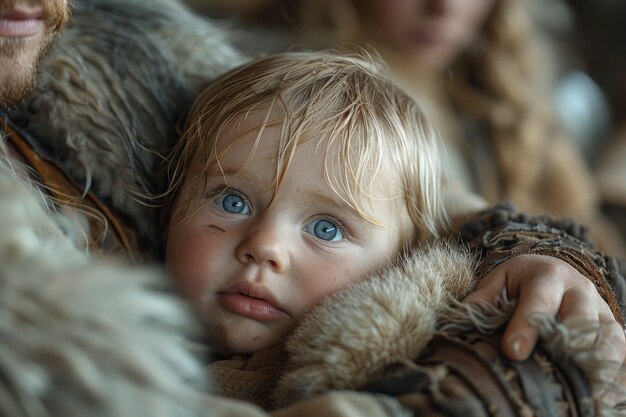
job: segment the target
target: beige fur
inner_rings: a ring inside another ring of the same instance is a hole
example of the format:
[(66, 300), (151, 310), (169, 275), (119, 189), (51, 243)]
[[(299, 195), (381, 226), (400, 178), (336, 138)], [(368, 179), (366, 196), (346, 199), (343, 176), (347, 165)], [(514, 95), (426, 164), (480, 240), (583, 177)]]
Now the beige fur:
[[(504, 294), (495, 305), (484, 302), (465, 304), (458, 301), (470, 292), (475, 283), (473, 259), (458, 247), (433, 246), (416, 252), (398, 267), (387, 270), (370, 279), (354, 285), (326, 300), (303, 321), (286, 343), (290, 358), (274, 394), (275, 405), (280, 408), (328, 391), (358, 389), (378, 377), (387, 365), (416, 358), (436, 331), (454, 333), (477, 330), (483, 333), (491, 333), (500, 329), (506, 324), (516, 304)], [(614, 406), (614, 398), (626, 398), (625, 389), (614, 382), (615, 377), (626, 375), (623, 365), (607, 361), (605, 354), (612, 337), (596, 324), (580, 320), (560, 323), (553, 317), (542, 315), (530, 318), (540, 331), (541, 344), (557, 363), (575, 363), (588, 379), (594, 394), (595, 415), (605, 417), (625, 416), (626, 411)]]
[(117, 262), (91, 259), (60, 232), (48, 211), (42, 208), (37, 191), (0, 163), (0, 317), (0, 415), (8, 417), (47, 416), (81, 417), (86, 416), (118, 417), (134, 415), (155, 415), (180, 416), (207, 415), (196, 392), (205, 390), (203, 370), (186, 345), (184, 337), (196, 335), (199, 331), (186, 308), (168, 288), (168, 279), (156, 268), (131, 268)]
[(445, 245), (437, 245), (418, 250), (395, 267), (382, 272), (365, 281), (356, 284), (328, 299), (302, 322), (287, 343), (290, 360), (276, 391), (275, 400), (278, 407), (333, 389), (356, 389), (378, 375), (388, 364), (407, 358), (414, 358), (432, 337), (439, 313), (452, 299), (465, 296), (474, 286), (474, 261), (465, 250)]
[[(159, 416), (178, 417), (213, 415), (198, 395), (207, 391), (206, 374), (189, 341), (199, 339), (200, 329), (182, 301), (175, 294), (163, 270), (153, 267), (130, 267), (118, 260), (92, 258), (85, 250), (86, 219), (76, 213), (70, 215), (54, 205), (36, 184), (24, 179), (24, 173), (15, 161), (1, 160), (0, 173), (0, 415), (8, 417), (85, 417)], [(93, 191), (107, 203), (131, 218), (146, 243), (159, 241), (158, 213), (139, 197), (160, 191), (154, 172), (174, 138), (174, 124), (189, 103), (198, 84), (239, 63), (242, 58), (225, 39), (226, 31), (192, 14), (177, 0), (74, 0), (74, 18), (43, 62), (36, 89), (21, 105), (9, 111), (7, 116), (39, 153), (52, 159), (80, 186)]]

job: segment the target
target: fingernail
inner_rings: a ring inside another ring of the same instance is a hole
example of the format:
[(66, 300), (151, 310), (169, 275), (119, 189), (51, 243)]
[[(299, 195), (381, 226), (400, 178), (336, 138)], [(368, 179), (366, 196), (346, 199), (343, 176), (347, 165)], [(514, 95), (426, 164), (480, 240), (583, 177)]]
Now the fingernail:
[(517, 358), (522, 358), (525, 352), (526, 343), (525, 340), (522, 336), (515, 336), (510, 340), (510, 345), (514, 354)]

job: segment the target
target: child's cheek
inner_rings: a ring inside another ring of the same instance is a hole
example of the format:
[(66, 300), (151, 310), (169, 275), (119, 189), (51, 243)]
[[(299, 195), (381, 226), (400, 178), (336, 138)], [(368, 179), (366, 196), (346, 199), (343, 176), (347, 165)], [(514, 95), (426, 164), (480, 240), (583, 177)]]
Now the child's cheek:
[(206, 241), (203, 236), (191, 233), (179, 233), (171, 236), (168, 240), (168, 245), (166, 259), (167, 267), (177, 286), (184, 296), (194, 300), (201, 299), (206, 286), (207, 268), (207, 249)]

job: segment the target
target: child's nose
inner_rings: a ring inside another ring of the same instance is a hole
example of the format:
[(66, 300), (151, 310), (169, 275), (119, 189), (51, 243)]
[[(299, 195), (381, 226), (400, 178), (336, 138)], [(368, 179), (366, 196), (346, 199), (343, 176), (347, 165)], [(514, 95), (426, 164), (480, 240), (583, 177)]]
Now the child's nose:
[(250, 230), (245, 238), (241, 241), (236, 250), (236, 255), (239, 261), (245, 264), (251, 263), (255, 263), (268, 268), (275, 272), (283, 272), (289, 265), (289, 260), (287, 244), (285, 238), (278, 227), (265, 224), (264, 227), (254, 227)]

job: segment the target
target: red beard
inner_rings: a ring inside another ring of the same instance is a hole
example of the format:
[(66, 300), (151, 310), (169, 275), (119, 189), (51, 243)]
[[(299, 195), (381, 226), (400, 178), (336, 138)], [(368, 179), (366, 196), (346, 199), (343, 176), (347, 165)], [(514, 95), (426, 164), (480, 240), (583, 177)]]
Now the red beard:
[[(60, 32), (68, 21), (71, 15), (71, 0), (41, 0), (34, 2), (41, 4), (47, 17), (47, 26), (49, 30), (55, 37)], [(11, 11), (20, 3), (33, 3), (33, 0), (0, 0), (0, 13)]]
[(31, 0), (0, 0), (0, 14), (13, 11), (18, 4), (33, 6), (41, 6), (44, 12), (46, 29), (44, 34), (32, 39), (21, 38), (0, 38), (0, 109), (11, 106), (19, 102), (35, 85), (37, 70), (39, 62), (56, 37), (63, 29), (71, 14), (71, 0), (42, 0), (38, 2)]

